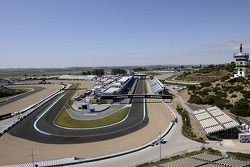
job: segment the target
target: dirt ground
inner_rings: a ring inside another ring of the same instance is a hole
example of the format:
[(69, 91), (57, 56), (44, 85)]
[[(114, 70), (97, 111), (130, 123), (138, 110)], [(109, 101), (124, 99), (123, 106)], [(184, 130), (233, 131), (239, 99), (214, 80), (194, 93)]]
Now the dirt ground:
[(190, 96), (188, 93), (188, 91), (189, 90), (185, 89), (178, 92), (178, 93), (182, 98), (183, 101), (186, 102), (189, 100)]
[[(56, 85), (39, 85), (39, 87), (45, 87), (45, 89), (41, 91), (31, 95), (23, 98), (12, 103), (10, 103), (1, 107), (0, 108), (0, 114), (4, 114), (18, 112), (32, 105), (33, 104), (38, 102), (44, 98), (57, 91), (60, 90), (60, 86)], [(30, 87), (28, 86), (22, 86), (26, 88)], [(32, 87), (34, 86), (33, 84)], [(20, 85), (19, 87), (21, 87)]]
[(164, 80), (174, 75), (176, 73), (162, 73), (159, 75), (155, 75), (156, 78), (160, 80)]
[(35, 157), (35, 161), (39, 161), (48, 160), (58, 159), (68, 157), (76, 157), (87, 158), (100, 156), (118, 152), (128, 150), (147, 143), (151, 141), (157, 137), (160, 130), (162, 131), (167, 128), (172, 118), (171, 114), (163, 103), (148, 103), (148, 107), (149, 123), (146, 127), (133, 133), (120, 137), (114, 139), (98, 142), (89, 143), (81, 144), (66, 144), (62, 145), (54, 144), (46, 144), (38, 143), (15, 137), (8, 134), (3, 135), (0, 139), (0, 158), (0, 165), (16, 164), (21, 163), (26, 163), (31, 162), (31, 150), (33, 149), (36, 155)]
[(75, 94), (73, 95), (72, 99), (74, 99), (76, 97), (81, 95), (86, 92), (87, 89), (90, 89), (94, 87), (95, 85), (95, 83), (90, 81), (67, 81), (67, 83), (80, 83), (79, 89), (80, 88), (87, 88), (82, 90), (77, 90)]
[[(203, 131), (201, 126), (198, 122), (194, 115), (190, 113), (189, 114), (190, 120), (192, 128), (192, 132), (199, 138), (201, 137), (202, 138), (205, 140), (207, 140), (207, 138), (204, 131)], [(187, 90), (183, 90), (179, 92), (179, 94), (186, 103), (186, 101), (187, 96), (189, 96), (187, 92)], [(172, 105), (173, 108), (177, 108), (176, 107), (178, 103), (173, 100)], [(197, 106), (192, 106), (192, 108), (194, 108)]]

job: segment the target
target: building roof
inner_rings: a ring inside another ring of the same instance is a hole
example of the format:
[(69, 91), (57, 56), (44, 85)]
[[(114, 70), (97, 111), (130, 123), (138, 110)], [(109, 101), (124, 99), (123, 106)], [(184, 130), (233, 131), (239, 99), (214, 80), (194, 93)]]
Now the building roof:
[(97, 76), (93, 75), (61, 75), (58, 79), (73, 80), (91, 80), (95, 78)]
[(117, 92), (117, 90), (118, 92), (120, 88), (114, 87), (110, 87), (104, 91), (104, 94), (113, 94)]
[(244, 53), (238, 52), (240, 53), (235, 53), (234, 56), (234, 58), (243, 58), (248, 59), (249, 58), (249, 54), (248, 53)]
[(126, 76), (128, 77), (122, 77), (122, 78), (117, 81), (121, 83), (122, 83), (126, 82), (130, 77), (131, 79), (131, 76)]
[(156, 78), (152, 80), (149, 80), (149, 82), (152, 92), (156, 94), (162, 91), (163, 91), (165, 86), (157, 79)]
[(220, 109), (218, 107), (214, 106), (206, 109), (202, 109), (194, 111), (193, 113), (203, 128), (206, 132), (208, 134), (212, 133), (226, 130), (240, 126), (239, 125), (239, 123), (234, 120), (226, 114)]

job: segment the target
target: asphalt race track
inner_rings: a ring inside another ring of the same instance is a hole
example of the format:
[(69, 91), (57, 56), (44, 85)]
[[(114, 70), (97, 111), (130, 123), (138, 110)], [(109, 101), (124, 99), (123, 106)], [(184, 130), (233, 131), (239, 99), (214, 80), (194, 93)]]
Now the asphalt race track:
[[(46, 104), (34, 112), (29, 116), (12, 128), (8, 133), (14, 136), (37, 142), (43, 143), (60, 144), (68, 144), (79, 143), (92, 142), (106, 140), (117, 137), (125, 135), (138, 130), (144, 127), (148, 124), (148, 119), (146, 116), (144, 119), (144, 104), (142, 98), (133, 99), (131, 109), (128, 117), (125, 121), (115, 125), (108, 127), (98, 129), (80, 130), (75, 130), (65, 129), (55, 126), (53, 122), (55, 118), (69, 98), (71, 98), (76, 91), (67, 91), (65, 95), (51, 108), (41, 118), (37, 123), (37, 128), (42, 131), (48, 134), (39, 133), (33, 126), (39, 115), (43, 112), (46, 107)], [(144, 94), (144, 80), (139, 80), (135, 90), (135, 94)]]

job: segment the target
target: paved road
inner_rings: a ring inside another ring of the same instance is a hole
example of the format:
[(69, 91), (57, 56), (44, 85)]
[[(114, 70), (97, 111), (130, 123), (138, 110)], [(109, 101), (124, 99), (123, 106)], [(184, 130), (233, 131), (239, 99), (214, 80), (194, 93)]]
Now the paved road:
[(193, 109), (187, 104), (183, 101), (181, 96), (179, 95), (178, 95), (177, 91), (168, 86), (167, 88), (168, 88), (175, 97), (175, 101), (179, 103), (180, 104), (182, 104), (180, 105), (190, 113), (193, 113)]
[(78, 120), (88, 120), (99, 119), (104, 118), (120, 110), (126, 106), (128, 106), (128, 104), (111, 105), (110, 107), (101, 112), (96, 112), (92, 113), (89, 111), (85, 111), (81, 113), (80, 114), (78, 110), (77, 112), (72, 109), (68, 104), (65, 104), (65, 108), (70, 116), (71, 117)]
[[(53, 124), (55, 118), (67, 101), (68, 99), (72, 97), (74, 93), (73, 91), (69, 91), (51, 108), (41, 118), (37, 123), (37, 128), (42, 131), (47, 133), (47, 135), (40, 133), (34, 129), (34, 124), (37, 118), (44, 110), (47, 106), (46, 105), (42, 107), (25, 119), (18, 124), (8, 132), (12, 135), (22, 138), (38, 142), (44, 143), (63, 144), (78, 143), (91, 142), (105, 140), (121, 136), (135, 131), (140, 129), (144, 127), (148, 124), (148, 120), (147, 116), (144, 120), (143, 103), (143, 99), (133, 99), (131, 109), (128, 118), (123, 122), (119, 124), (109, 127), (99, 129), (87, 130), (75, 130), (63, 129), (58, 127)], [(142, 94), (144, 93), (144, 80), (139, 80), (136, 88), (135, 93)]]

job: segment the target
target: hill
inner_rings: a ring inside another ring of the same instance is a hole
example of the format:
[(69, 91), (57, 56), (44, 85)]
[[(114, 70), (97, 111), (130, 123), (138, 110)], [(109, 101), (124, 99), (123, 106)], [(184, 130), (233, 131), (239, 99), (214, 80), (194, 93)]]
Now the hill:
[(235, 67), (235, 64), (233, 63), (229, 64), (211, 65), (199, 69), (192, 72), (185, 72), (177, 77), (176, 80), (193, 81), (202, 81), (200, 82), (207, 81), (214, 81), (219, 80), (224, 77), (229, 76), (233, 76), (234, 71)]

